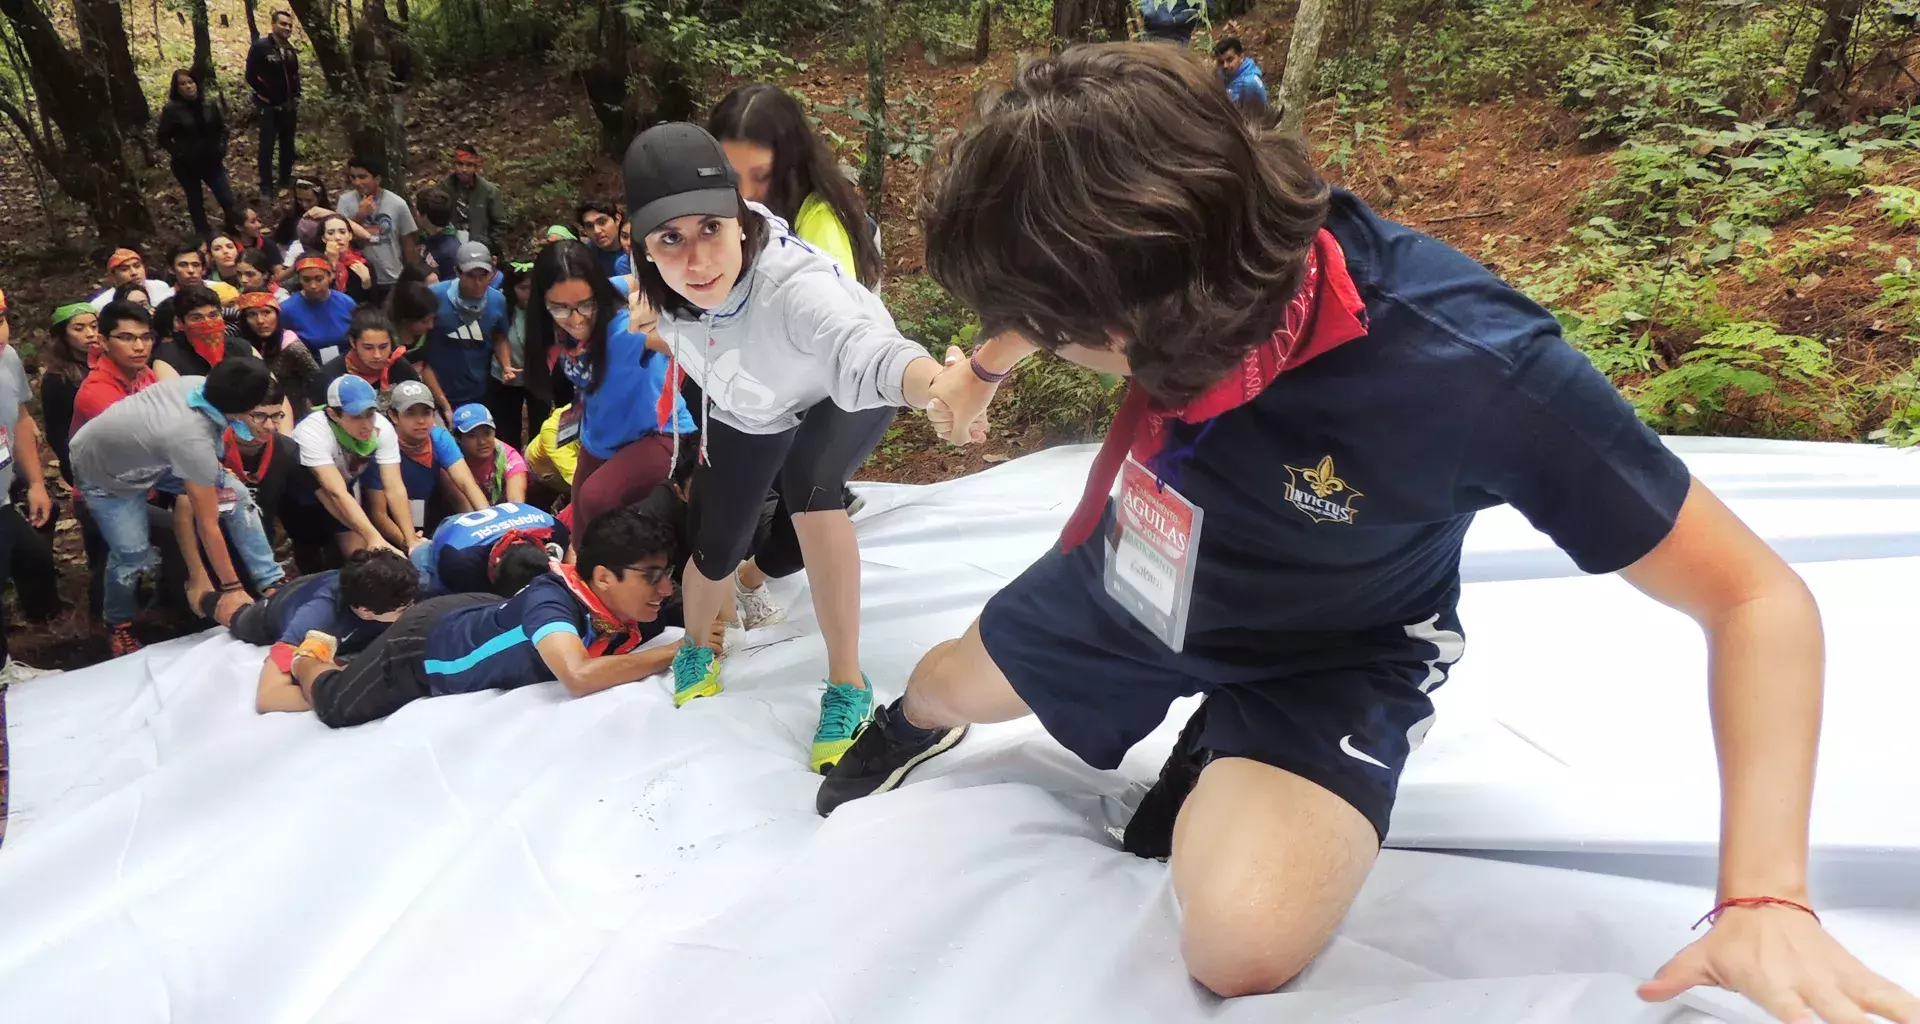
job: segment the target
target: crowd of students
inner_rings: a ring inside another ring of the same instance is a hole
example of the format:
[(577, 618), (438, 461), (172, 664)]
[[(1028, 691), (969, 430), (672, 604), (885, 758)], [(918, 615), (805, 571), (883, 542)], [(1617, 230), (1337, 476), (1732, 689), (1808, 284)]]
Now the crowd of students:
[[(399, 651), (452, 651), (433, 623), (477, 592), (530, 616), (529, 568), (567, 582), (535, 603), (550, 611), (573, 601), (582, 651), (618, 653), (657, 634), (661, 617), (703, 641), (586, 670), (548, 647), (549, 622), (527, 622), (516, 636), (533, 656), (491, 634), (463, 654), (489, 666), (427, 688), (597, 679), (593, 689), (670, 667), (678, 703), (720, 692), (727, 627), (758, 628), (784, 617), (765, 581), (807, 570), (829, 653), (813, 767), (829, 767), (872, 710), (858, 655), (859, 562), (846, 485), (902, 407), (926, 407), (946, 367), (899, 333), (874, 292), (881, 270), (876, 228), (797, 101), (775, 86), (750, 85), (717, 104), (709, 127), (666, 125), (637, 140), (628, 158), (626, 202), (583, 200), (573, 225), (549, 226), (517, 261), (490, 248), (510, 238), (476, 145), (457, 146), (452, 175), (406, 200), (388, 188), (379, 162), (356, 156), (345, 168), (350, 187), (331, 203), (319, 181), (296, 178), (269, 222), (255, 206), (230, 208), (222, 234), (152, 249), (168, 275), (149, 277), (147, 255), (128, 245), (107, 255), (104, 291), (54, 310), (42, 394), (51, 445), (68, 477), (94, 583), (93, 600), (117, 657), (140, 648), (132, 626), (144, 603), (166, 601), (255, 638), (320, 616), (355, 638), (337, 658), (376, 648), (339, 703), (315, 699), (296, 671), (262, 678), (262, 710), (311, 705), (335, 725), (391, 705), (399, 683), (372, 683), (371, 666)], [(517, 524), (489, 545), (480, 572), (457, 538), (497, 521)], [(288, 583), (275, 549), (283, 540), (298, 576)], [(396, 618), (412, 641), (374, 639)], [(39, 464), (20, 459), (23, 477), (36, 482)], [(14, 557), (45, 556), (36, 542)]]
[[(252, 210), (231, 221), (227, 247), (172, 246), (170, 288), (148, 280), (138, 251), (110, 255), (106, 294), (57, 308), (42, 389), (50, 442), (70, 480), (117, 652), (129, 651), (143, 582), (269, 648), (256, 706), (353, 726), (430, 697), (556, 679), (575, 695), (670, 671), (675, 706), (724, 691), (730, 622), (749, 629), (778, 616), (763, 579), (805, 571), (826, 654), (819, 724), (809, 751), (819, 814), (893, 788), (980, 723), (1031, 715), (1089, 765), (1111, 769), (1182, 694), (1206, 694), (1124, 833), (1127, 851), (1171, 860), (1187, 970), (1221, 996), (1269, 991), (1296, 975), (1326, 942), (1360, 890), (1386, 832), (1400, 772), (1433, 721), (1432, 695), (1465, 649), (1457, 605), (1462, 541), (1477, 510), (1510, 503), (1591, 572), (1616, 572), (1704, 628), (1726, 806), (1715, 926), (1640, 991), (1659, 1000), (1701, 983), (1735, 988), (1785, 1019), (1920, 1019), (1920, 1002), (1872, 973), (1822, 930), (1806, 896), (1807, 832), (1821, 684), (1819, 618), (1803, 582), (1669, 452), (1541, 309), (1457, 250), (1380, 217), (1318, 176), (1299, 141), (1261, 131), (1222, 75), (1174, 46), (1083, 46), (1025, 64), (933, 166), (921, 206), (929, 273), (982, 317), (984, 342), (940, 361), (900, 334), (877, 297), (879, 245), (858, 201), (790, 95), (751, 85), (719, 102), (707, 127), (662, 123), (633, 140), (622, 167), (626, 203), (583, 202), (576, 227), (549, 226), (528, 262), (500, 261), (507, 234), (475, 176), (452, 213), (433, 195), (418, 219), (363, 160), (335, 207), (315, 181), (295, 181), (275, 239)], [(1037, 349), (1130, 382), (1060, 544), (993, 597), (963, 635), (930, 650), (895, 701), (876, 710), (860, 658), (860, 558), (845, 485), (901, 407), (923, 409), (941, 437), (976, 442), (999, 384)], [(19, 566), (50, 509), (19, 361), (0, 352), (1, 484), (17, 465), (31, 519), (0, 509), (0, 545)], [(284, 532), (301, 575), (286, 580), (272, 541)], [(478, 175), (478, 152), (462, 147), (454, 175)], [(159, 537), (171, 537), (177, 581), (166, 580)], [(669, 624), (686, 630), (680, 644), (647, 646)]]

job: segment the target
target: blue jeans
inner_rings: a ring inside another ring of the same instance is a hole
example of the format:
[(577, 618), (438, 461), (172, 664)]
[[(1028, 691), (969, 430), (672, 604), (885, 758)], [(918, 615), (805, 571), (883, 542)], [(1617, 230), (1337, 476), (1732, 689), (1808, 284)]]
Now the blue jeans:
[[(159, 554), (150, 543), (146, 495), (124, 497), (113, 495), (82, 482), (80, 489), (88, 510), (109, 546), (103, 605), (104, 620), (111, 626), (130, 622), (137, 610), (136, 585), (141, 573), (159, 565)], [(256, 589), (265, 589), (284, 578), (249, 491), (231, 472), (223, 471), (220, 486), (233, 489), (239, 497), (233, 508), (219, 514), (224, 529), (242, 558), (244, 573)], [(184, 494), (184, 483), (168, 472), (155, 485), (156, 489), (174, 494)]]

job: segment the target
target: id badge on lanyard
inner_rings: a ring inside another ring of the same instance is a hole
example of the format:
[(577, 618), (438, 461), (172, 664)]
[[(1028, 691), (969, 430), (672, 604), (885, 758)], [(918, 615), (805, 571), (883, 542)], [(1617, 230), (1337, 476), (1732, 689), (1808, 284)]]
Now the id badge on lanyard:
[(1129, 456), (1121, 471), (1116, 509), (1116, 529), (1107, 542), (1104, 581), (1107, 593), (1175, 652), (1183, 650), (1204, 511), (1173, 489), (1158, 482), (1152, 473)]
[(577, 440), (581, 432), (584, 409), (584, 402), (578, 402), (563, 415), (557, 424), (555, 447), (563, 447)]
[(13, 462), (13, 455), (11, 445), (11, 428), (0, 426), (0, 472), (12, 466)]

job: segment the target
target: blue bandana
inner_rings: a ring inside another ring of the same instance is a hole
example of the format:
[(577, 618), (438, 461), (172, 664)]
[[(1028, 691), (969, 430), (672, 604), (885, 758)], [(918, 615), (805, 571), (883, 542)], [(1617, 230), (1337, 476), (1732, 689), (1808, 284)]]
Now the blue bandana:
[(188, 405), (204, 414), (218, 427), (223, 430), (231, 428), (238, 440), (249, 442), (255, 440), (250, 426), (243, 417), (230, 418), (211, 404), (204, 396), (204, 384), (193, 388), (187, 397)]

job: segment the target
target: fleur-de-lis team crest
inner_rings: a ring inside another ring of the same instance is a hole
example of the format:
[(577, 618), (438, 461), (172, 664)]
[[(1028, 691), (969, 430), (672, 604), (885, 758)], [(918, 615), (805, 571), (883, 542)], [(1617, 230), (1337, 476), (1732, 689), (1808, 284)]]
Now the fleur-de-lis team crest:
[(1364, 495), (1337, 474), (1331, 455), (1322, 457), (1316, 465), (1308, 468), (1285, 466), (1290, 476), (1285, 495), (1289, 503), (1306, 514), (1315, 522), (1352, 523), (1357, 513), (1351, 503)]

